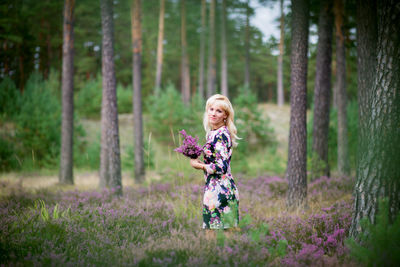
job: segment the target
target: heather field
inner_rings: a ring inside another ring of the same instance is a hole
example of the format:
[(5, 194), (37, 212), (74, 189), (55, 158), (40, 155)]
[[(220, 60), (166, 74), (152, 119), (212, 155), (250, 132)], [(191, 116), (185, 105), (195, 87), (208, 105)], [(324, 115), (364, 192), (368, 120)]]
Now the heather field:
[[(247, 172), (239, 172), (236, 164), (231, 167), (240, 193), (240, 230), (229, 234), (218, 232), (215, 239), (207, 240), (202, 229), (202, 198), (204, 182), (202, 174), (192, 169), (187, 159), (173, 151), (173, 147), (159, 145), (148, 135), (146, 139), (151, 144), (152, 162), (148, 162), (146, 182), (141, 185), (135, 183), (129, 168), (127, 155), (132, 144), (132, 128), (129, 123), (131, 115), (119, 115), (120, 127), (123, 173), (123, 198), (114, 198), (111, 191), (98, 191), (98, 171), (79, 169), (75, 170), (75, 186), (59, 185), (56, 170), (43, 170), (24, 173), (3, 173), (0, 178), (0, 263), (11, 266), (32, 265), (78, 266), (275, 266), (356, 266), (345, 243), (351, 220), (352, 191), (355, 179), (343, 177), (320, 178), (308, 184), (308, 209), (301, 211), (287, 211), (285, 205), (287, 182), (283, 177), (286, 159), (288, 119), (289, 109), (265, 106), (263, 115), (268, 115), (275, 130), (275, 136), (278, 142), (277, 150), (252, 153), (247, 160), (249, 167)], [(87, 133), (87, 140), (93, 142), (99, 133), (99, 121), (86, 120), (82, 123)]]
[(321, 178), (309, 184), (309, 209), (302, 212), (285, 212), (285, 193), (287, 189), (287, 182), (279, 177), (261, 176), (253, 179), (237, 177), (240, 194), (240, 230), (229, 235), (218, 233), (215, 240), (207, 240), (201, 228), (201, 212), (202, 184), (200, 179), (186, 179), (182, 176), (173, 183), (158, 182), (144, 186), (126, 186), (123, 197), (119, 199), (113, 198), (110, 191), (83, 190), (60, 188), (56, 185), (33, 190), (25, 189), (22, 184), (5, 180), (1, 180), (0, 225), (1, 240), (0, 247), (1, 263), (8, 265), (105, 266), (121, 266), (125, 265), (144, 266), (282, 266), (322, 266), (353, 265), (344, 243), (350, 224), (352, 180), (347, 178)]

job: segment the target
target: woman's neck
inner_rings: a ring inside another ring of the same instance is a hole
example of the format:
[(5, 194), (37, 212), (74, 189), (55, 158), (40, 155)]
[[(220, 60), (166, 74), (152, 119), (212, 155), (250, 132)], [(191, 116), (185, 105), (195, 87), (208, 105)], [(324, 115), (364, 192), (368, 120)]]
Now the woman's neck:
[(224, 124), (219, 124), (221, 125), (212, 125), (212, 129), (213, 131), (218, 129), (224, 126)]

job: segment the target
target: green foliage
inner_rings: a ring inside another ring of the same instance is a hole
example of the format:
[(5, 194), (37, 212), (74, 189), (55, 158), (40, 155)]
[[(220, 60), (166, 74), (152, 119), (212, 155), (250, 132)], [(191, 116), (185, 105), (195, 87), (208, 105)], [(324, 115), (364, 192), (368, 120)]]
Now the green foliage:
[(37, 164), (39, 167), (44, 166), (53, 166), (57, 165), (60, 148), (61, 107), (59, 99), (51, 93), (52, 88), (50, 86), (55, 81), (44, 81), (40, 75), (35, 73), (28, 80), (24, 93), (21, 98), (20, 104), (21, 108), (20, 112), (15, 116), (16, 138), (20, 143), (21, 147), (21, 157), (31, 156), (33, 164)]
[(12, 138), (11, 136), (7, 136), (4, 134), (0, 135), (0, 172), (4, 172), (19, 168), (18, 156), (15, 153), (16, 148), (13, 142), (12, 143)]
[(16, 87), (14, 82), (9, 77), (5, 77), (0, 83), (0, 116), (2, 115), (6, 117), (10, 117), (17, 113), (18, 113), (19, 107), (18, 103), (21, 96), (19, 91)]
[[(131, 144), (125, 148), (125, 152), (122, 156), (121, 163), (123, 169), (125, 169), (134, 170), (135, 166), (134, 155), (134, 148)], [(144, 164), (146, 168), (151, 169), (155, 167), (154, 158), (155, 152), (150, 143), (145, 140), (144, 145)]]
[(238, 96), (233, 101), (235, 113), (235, 124), (237, 128), (238, 136), (243, 139), (238, 141), (239, 144), (235, 151), (236, 154), (233, 158), (235, 166), (240, 170), (245, 171), (248, 169), (248, 165), (245, 159), (253, 152), (261, 147), (264, 148), (267, 146), (271, 147), (275, 147), (276, 143), (273, 134), (273, 130), (270, 126), (269, 118), (264, 118), (258, 109), (256, 96), (249, 88), (241, 87)]
[(118, 112), (119, 114), (126, 113), (132, 113), (132, 97), (133, 93), (132, 88), (131, 86), (127, 86), (125, 89), (120, 83), (117, 87), (117, 96), (118, 108)]
[[(200, 108), (200, 100), (196, 97), (194, 97), (192, 102), (189, 106), (185, 106), (178, 91), (177, 91), (171, 83), (163, 90), (162, 90), (158, 96), (153, 96), (150, 98), (148, 111), (150, 116), (148, 124), (149, 131), (153, 133), (157, 141), (164, 143), (164, 144), (177, 145), (178, 134), (180, 130), (185, 129), (191, 136), (204, 136), (204, 130), (202, 130), (202, 108)], [(198, 140), (201, 144), (201, 139)]]
[(288, 244), (287, 240), (283, 239), (282, 239), (278, 241), (276, 247), (273, 247), (273, 246), (268, 249), (269, 253), (273, 256), (271, 257), (282, 257), (286, 255), (287, 254), (287, 250)]
[[(80, 90), (75, 96), (75, 106), (79, 114), (82, 116), (90, 118), (101, 118), (102, 92), (102, 77), (99, 73), (95, 78), (89, 80), (83, 84)], [(124, 87), (120, 84), (118, 84), (117, 89), (117, 97), (118, 113), (132, 113), (132, 89), (130, 86)]]
[(97, 77), (86, 82), (79, 92), (75, 96), (75, 107), (77, 111), (81, 116), (98, 118), (100, 117), (102, 97), (102, 79), (101, 75), (97, 75)]
[[(347, 115), (348, 137), (348, 148), (350, 164), (350, 169), (355, 169), (356, 165), (357, 148), (358, 138), (358, 103), (355, 101), (350, 101), (347, 106)], [(329, 129), (328, 144), (328, 163), (331, 169), (336, 168), (337, 164), (337, 140), (338, 128), (337, 111), (335, 108), (331, 108), (330, 115)], [(313, 120), (313, 114), (311, 114), (307, 124), (307, 150), (308, 164), (307, 169), (311, 169), (313, 164), (317, 175), (319, 170), (324, 167), (326, 163), (319, 160), (317, 155), (312, 155), (312, 142)]]
[(346, 240), (346, 245), (350, 248), (352, 256), (361, 263), (368, 266), (397, 266), (400, 261), (400, 217), (399, 213), (393, 223), (389, 223), (389, 204), (387, 199), (379, 200), (379, 207), (375, 225), (370, 223), (368, 219), (364, 217), (360, 222), (363, 230), (361, 234), (359, 243), (354, 240), (355, 239), (350, 238)]

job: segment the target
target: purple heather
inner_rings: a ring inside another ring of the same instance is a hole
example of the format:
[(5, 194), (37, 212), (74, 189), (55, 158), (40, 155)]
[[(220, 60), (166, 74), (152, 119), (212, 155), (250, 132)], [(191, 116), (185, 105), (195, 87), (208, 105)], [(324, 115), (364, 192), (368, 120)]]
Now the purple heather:
[(198, 137), (195, 138), (189, 135), (187, 135), (185, 130), (179, 131), (183, 138), (183, 142), (181, 146), (173, 150), (184, 155), (190, 158), (194, 159), (198, 158), (201, 154), (203, 150), (203, 148), (202, 147), (198, 145)]

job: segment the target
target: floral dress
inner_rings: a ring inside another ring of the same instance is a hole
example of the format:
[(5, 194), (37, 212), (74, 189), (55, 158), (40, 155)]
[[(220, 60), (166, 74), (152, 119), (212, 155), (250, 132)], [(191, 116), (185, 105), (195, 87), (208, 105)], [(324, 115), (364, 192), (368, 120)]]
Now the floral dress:
[(205, 182), (203, 204), (203, 229), (224, 229), (238, 226), (239, 216), (238, 208), (239, 202), (239, 194), (231, 173), (230, 163), (232, 154), (232, 144), (229, 131), (225, 125), (218, 129), (210, 132), (207, 137), (207, 141), (203, 148), (204, 154), (204, 162), (206, 165), (206, 170), (204, 173)]

